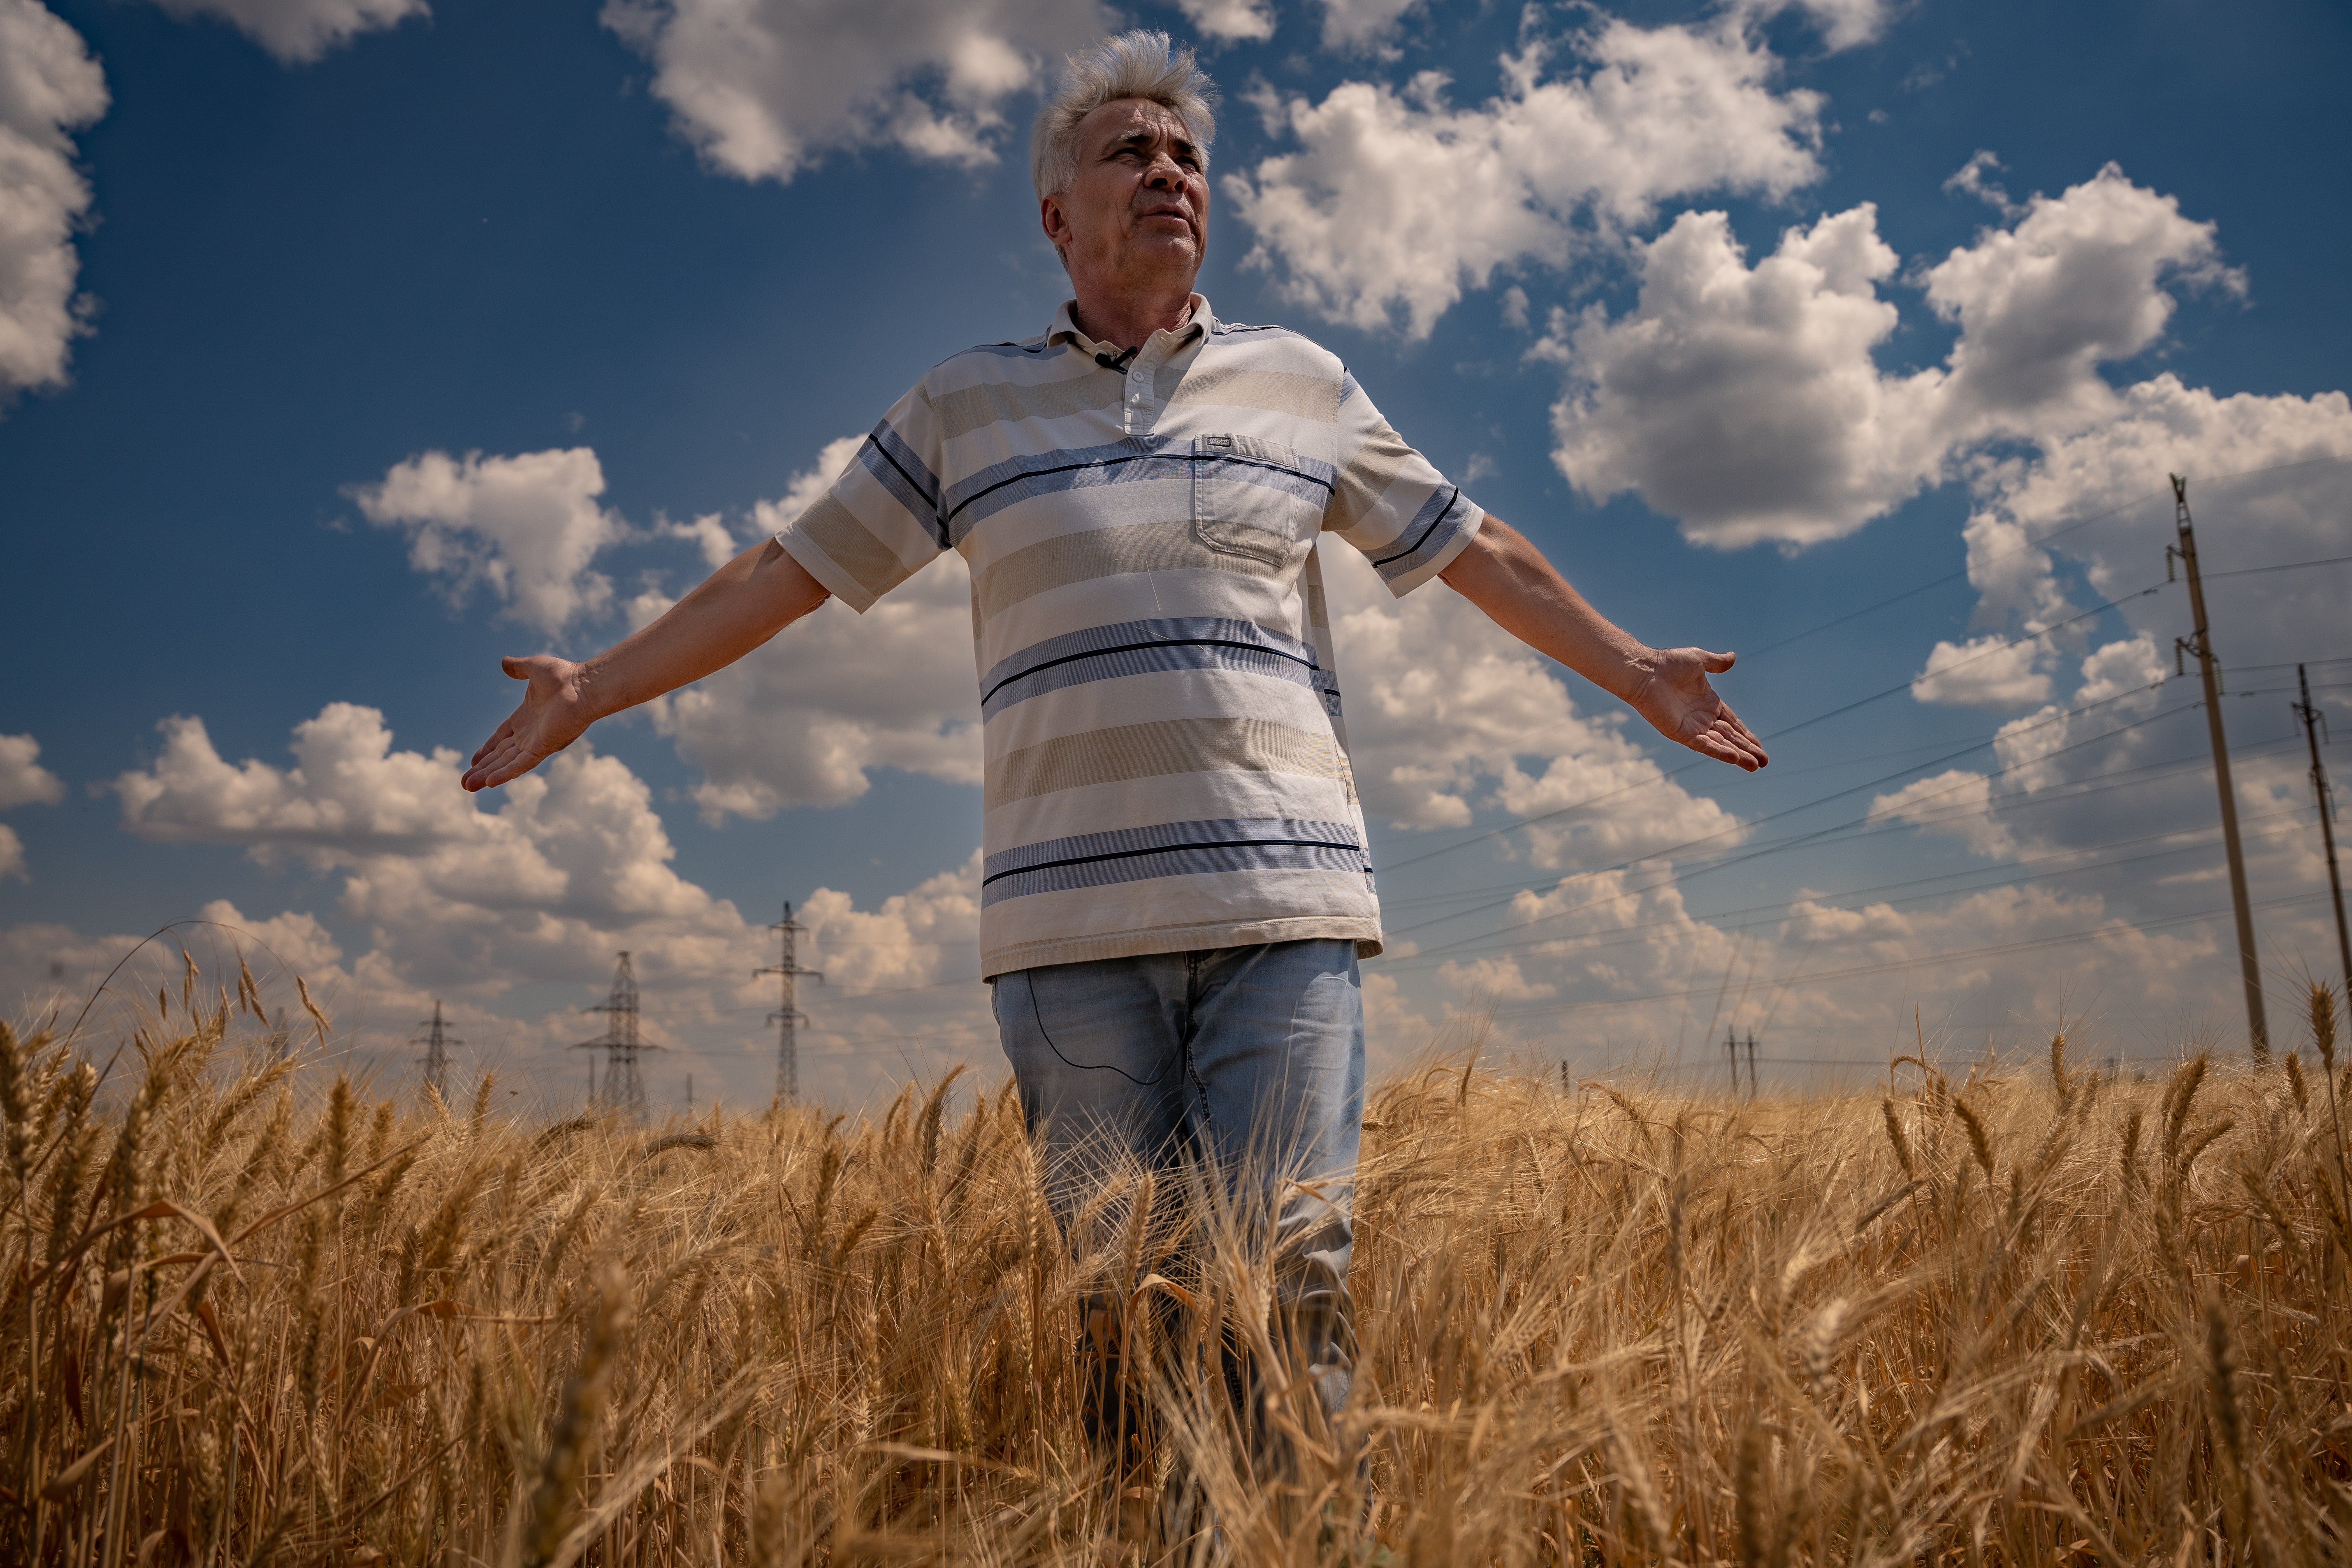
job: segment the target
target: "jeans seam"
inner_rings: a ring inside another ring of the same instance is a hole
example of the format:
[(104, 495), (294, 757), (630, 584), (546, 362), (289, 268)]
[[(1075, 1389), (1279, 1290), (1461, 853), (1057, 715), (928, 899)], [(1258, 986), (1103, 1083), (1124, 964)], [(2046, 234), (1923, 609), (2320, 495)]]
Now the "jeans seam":
[(1213, 1121), (1205, 1083), (1199, 1071), (1193, 1052), (1194, 1014), (1198, 999), (1199, 980), (1202, 953), (1197, 951), (1186, 953), (1187, 968), (1183, 1026), (1179, 1037), (1179, 1052), (1185, 1071), (1199, 1102), (1204, 1158), (1213, 1156), (1215, 1149)]

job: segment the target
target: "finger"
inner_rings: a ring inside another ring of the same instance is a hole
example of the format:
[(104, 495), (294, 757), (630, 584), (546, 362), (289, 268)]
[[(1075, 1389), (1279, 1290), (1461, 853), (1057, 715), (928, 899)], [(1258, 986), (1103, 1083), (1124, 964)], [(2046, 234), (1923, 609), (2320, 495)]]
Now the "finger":
[(1761, 748), (1749, 739), (1744, 739), (1728, 726), (1719, 722), (1710, 725), (1701, 732), (1700, 740), (1704, 741), (1708, 754), (1752, 772), (1762, 766), (1766, 761)]
[(1712, 731), (1706, 731), (1694, 741), (1693, 748), (1716, 760), (1753, 772), (1755, 764), (1742, 752), (1719, 735)]
[(1738, 657), (1735, 652), (1713, 653), (1703, 650), (1698, 650), (1704, 667), (1708, 673), (1724, 673), (1732, 668)]
[(467, 773), (462, 782), (469, 793), (498, 786), (529, 771), (537, 760), (517, 748), (509, 748)]
[(528, 659), (521, 658), (509, 656), (502, 658), (500, 662), (502, 672), (512, 679), (528, 680), (531, 674)]
[(1752, 731), (1727, 704), (1718, 703), (1718, 714), (1721, 720), (1727, 721), (1742, 738), (1754, 744), (1760, 750), (1761, 746), (1760, 739)]
[(1744, 760), (1743, 765), (1753, 771), (1768, 764), (1769, 759), (1761, 743), (1742, 729), (1738, 731), (1726, 730), (1721, 732), (1725, 743), (1738, 752)]
[(514, 718), (510, 715), (478, 749), (469, 759), (469, 766), (478, 766), (501, 742), (510, 739), (513, 731)]

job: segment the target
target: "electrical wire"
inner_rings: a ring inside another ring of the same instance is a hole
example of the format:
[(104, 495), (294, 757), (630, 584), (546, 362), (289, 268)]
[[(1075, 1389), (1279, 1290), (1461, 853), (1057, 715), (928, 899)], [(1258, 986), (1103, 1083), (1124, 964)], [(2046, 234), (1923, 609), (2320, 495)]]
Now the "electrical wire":
[[(1590, 939), (1741, 917), (1743, 925), (1748, 916), (1792, 908), (1799, 902), (1812, 902), (1826, 910), (1853, 912), (1828, 900), (1864, 897), (1870, 894), (1982, 874), (1998, 868), (1981, 867), (1858, 889), (1807, 894), (1731, 910), (1719, 910), (1618, 926), (1601, 927), (1571, 935), (1536, 938), (1480, 952), (1476, 957), (1542, 948), (1547, 958), (1633, 944), (1630, 942), (1596, 942)], [(1893, 907), (1957, 895), (1966, 895), (2113, 868), (2213, 848), (2214, 841), (2200, 835), (2199, 841), (2146, 854), (2053, 870), (1997, 878), (1973, 886), (1874, 900), (1877, 904)], [(1382, 966), (1383, 973), (1414, 973), (1459, 960), (1423, 963), (1417, 954), (1402, 962)], [(2281, 837), (2300, 826), (2288, 821), (2264, 832), (2244, 836), (2251, 839)], [(2305, 808), (2297, 806), (2246, 821), (2267, 821), (2284, 816), (2301, 817)], [(2116, 847), (2179, 835), (2167, 832), (2095, 848)], [(2066, 851), (2042, 860), (2064, 858), (2095, 850)], [(1655, 885), (1640, 892), (1656, 891)]]
[[(1668, 859), (1677, 853), (1746, 828), (1801, 813), (1837, 799), (1879, 786), (1991, 745), (1997, 735), (1968, 745), (1926, 763), (1915, 765), (1749, 820), (1669, 848), (1629, 858), (1612, 866), (1573, 874), (1573, 879), (1626, 869), (1643, 860)], [(2032, 763), (2042, 763), (2192, 710), (2199, 704), (2190, 703), (2177, 707), (2030, 759)], [(1511, 899), (1503, 899), (1405, 927), (1391, 934), (1403, 935), (1510, 903)], [(1750, 854), (1728, 858), (1703, 869), (1711, 871), (1779, 851), (1784, 845), (1769, 849), (1759, 849)], [(1834, 827), (1801, 837), (1792, 842), (1804, 842), (1852, 825), (1841, 824)], [(1996, 777), (2028, 764), (2021, 763), (1983, 777)], [(1949, 789), (1966, 787), (1957, 784)]]
[[(1814, 973), (1814, 983), (1842, 979), (2095, 941), (2121, 931), (2146, 933), (2230, 914), (2231, 909), (2222, 908), (2174, 915), (2141, 922), (2112, 921), (2082, 932), (1952, 950)], [(1630, 997), (1612, 998), (1496, 1012), (1489, 1016), (1499, 1021), (1685, 998), (1706, 994), (1706, 986)], [(2270, 910), (2325, 900), (2330, 896), (2324, 891), (2254, 902), (2252, 909)]]
[[(2148, 689), (2136, 689), (2040, 719), (2030, 721), (2019, 728), (2005, 726), (2000, 731), (1971, 746), (1969, 750), (1981, 749), (1982, 745), (1998, 743), (2005, 734), (2011, 738), (2028, 733), (2052, 723), (2073, 718), (2129, 697), (2138, 695)], [(1533, 881), (1521, 880), (1502, 884), (1496, 884), (1475, 889), (1456, 889), (1444, 893), (1433, 893), (1384, 901), (1384, 907), (1407, 907), (1417, 904), (1451, 901), (1463, 898), (1476, 897), (1496, 892), (1515, 893), (1519, 891), (1531, 890), (1543, 887), (1549, 879)], [(1948, 753), (1902, 771), (1912, 772), (1937, 765), (1940, 763), (1951, 760), (1953, 756), (1965, 753)], [(1857, 761), (1867, 761), (1889, 755), (1904, 755), (1913, 752), (1928, 749), (1926, 745), (1851, 760)], [(1888, 830), (1895, 831), (1905, 826), (1927, 826), (1933, 824), (1915, 818), (1906, 818), (1904, 822)], [(1818, 797), (1807, 805), (1816, 805), (1838, 797), (1834, 795)], [(1667, 850), (1642, 858), (1662, 858), (1675, 851)], [(2005, 800), (2021, 799), (2023, 791), (2001, 797)], [(2178, 711), (2193, 710), (2202, 704), (2192, 702)], [(1990, 805), (1980, 811), (1988, 815), (1993, 807)], [(1774, 840), (1766, 842), (1778, 843), (1792, 842), (1795, 840)], [(1756, 818), (1748, 826), (1769, 818)], [(1801, 806), (1790, 809), (1795, 811), (1804, 809)], [(1571, 875), (1595, 874), (1591, 873), (1571, 873)], [(1938, 823), (1944, 819), (1939, 817), (1933, 820)], [(1979, 815), (1979, 811), (1963, 815)], [(1991, 773), (1988, 778), (2000, 776)], [(1889, 777), (1901, 776), (1899, 773)], [(1797, 836), (1802, 838), (1812, 836)], [(1420, 928), (1402, 928), (1407, 930)]]
[[(1552, 819), (1576, 810), (1675, 778), (1713, 760), (1696, 756), (1654, 778), (1643, 778), (1559, 808), (1486, 831), (1470, 837), (1376, 868), (1376, 874), (1385, 874)], [(2034, 640), (2135, 599), (2158, 592), (2168, 584), (2159, 584), (2105, 602), (2040, 629), (1992, 644), (1932, 672), (1937, 678), (2021, 644)], [(1922, 677), (1915, 677), (1759, 738), (1774, 741), (1845, 715), (1914, 687)]]

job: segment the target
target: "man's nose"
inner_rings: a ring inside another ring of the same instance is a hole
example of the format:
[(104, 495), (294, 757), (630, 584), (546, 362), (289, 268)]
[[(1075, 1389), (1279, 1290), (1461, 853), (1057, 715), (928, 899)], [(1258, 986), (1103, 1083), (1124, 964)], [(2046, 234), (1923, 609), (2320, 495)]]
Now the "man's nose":
[(1173, 159), (1163, 153), (1155, 157), (1146, 172), (1146, 184), (1156, 190), (1182, 189), (1185, 183), (1184, 172)]

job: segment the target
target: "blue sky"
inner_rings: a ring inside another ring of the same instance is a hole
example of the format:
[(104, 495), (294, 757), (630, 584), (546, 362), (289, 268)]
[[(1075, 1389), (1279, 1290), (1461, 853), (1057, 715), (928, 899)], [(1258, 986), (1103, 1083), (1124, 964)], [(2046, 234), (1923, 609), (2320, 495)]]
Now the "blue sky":
[[(761, 926), (789, 897), (817, 921), (808, 1081), (837, 1100), (959, 1058), (995, 1067), (971, 937), (977, 753), (961, 587), (943, 563), (863, 622), (837, 605), (672, 708), (606, 726), (541, 796), (467, 802), (453, 769), (511, 702), (499, 653), (601, 647), (824, 478), (822, 459), (947, 352), (1039, 331), (1063, 294), (1028, 189), (1024, 134), (1056, 54), (1117, 21), (1192, 36), (1225, 89), (1206, 293), (1223, 317), (1296, 325), (1339, 352), (1396, 426), (1640, 637), (1754, 651), (1724, 689), (1766, 735), (1894, 689), (1781, 741), (1764, 776), (1691, 768), (1490, 631), (1440, 586), (1392, 607), (1357, 589), (1340, 657), (1395, 945), (1369, 973), (1382, 1061), (1492, 1015), (1498, 1047), (1601, 1067), (1707, 1061), (1700, 1038), (1734, 1019), (1788, 1065), (1875, 1058), (1915, 1006), (1954, 1050), (2025, 1047), (2063, 1016), (2119, 1056), (2242, 1032), (2194, 682), (2161, 683), (2188, 609), (2163, 580), (2168, 471), (2188, 472), (2209, 572), (2352, 555), (2346, 185), (2352, 18), (2326, 5), (1559, 6), (1232, 0), (1109, 9), (1079, 0), (940, 6), (758, 0), (730, 43), (709, 0), (574, 6), (446, 0), (0, 1), (0, 132), (19, 153), (0, 195), (0, 489), (16, 655), (1, 705), (0, 984), (15, 1014), (86, 993), (140, 934), (208, 910), (330, 993), (354, 1050), (398, 1071), (408, 1026), (440, 995), (510, 1080), (561, 1096), (616, 947), (639, 953), (657, 1097), (763, 1094)], [(2352, 568), (2333, 564), (2216, 581), (2213, 633), (2223, 656), (2276, 1035), (2295, 975), (2332, 968), (2313, 813), (2276, 665), (2352, 658)], [(2340, 719), (2352, 662), (2313, 668)], [(1784, 647), (1771, 645), (1917, 586), (1924, 591)]]

